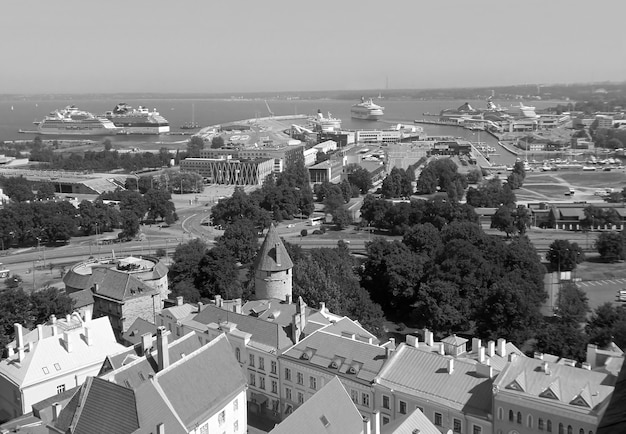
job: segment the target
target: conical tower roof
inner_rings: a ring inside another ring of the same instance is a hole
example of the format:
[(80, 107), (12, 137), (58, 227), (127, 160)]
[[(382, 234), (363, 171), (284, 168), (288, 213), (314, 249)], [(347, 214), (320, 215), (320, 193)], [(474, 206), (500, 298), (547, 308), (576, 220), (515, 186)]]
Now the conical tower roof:
[(255, 259), (255, 269), (263, 271), (284, 271), (293, 268), (293, 263), (273, 224), (271, 225), (263, 243)]

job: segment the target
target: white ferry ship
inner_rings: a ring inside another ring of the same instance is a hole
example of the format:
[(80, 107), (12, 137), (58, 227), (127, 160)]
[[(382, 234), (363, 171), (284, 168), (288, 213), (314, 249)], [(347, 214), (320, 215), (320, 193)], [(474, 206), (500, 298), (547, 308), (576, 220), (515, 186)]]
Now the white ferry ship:
[(371, 98), (366, 100), (362, 97), (360, 103), (354, 104), (351, 108), (351, 117), (356, 119), (373, 120), (377, 120), (381, 118), (384, 114), (384, 107), (378, 105), (373, 102)]
[(55, 110), (48, 115), (40, 122), (35, 122), (38, 127), (38, 132), (43, 135), (114, 135), (118, 133), (118, 129), (111, 121), (104, 117), (96, 116), (91, 113), (78, 109), (75, 105), (70, 105), (63, 109)]
[(322, 110), (318, 110), (316, 117), (311, 120), (316, 130), (324, 132), (340, 131), (341, 127), (341, 119), (335, 118), (329, 112), (326, 118), (321, 111)]
[(168, 121), (155, 110), (151, 111), (144, 106), (140, 106), (136, 109), (123, 102), (116, 105), (113, 111), (107, 111), (104, 116), (113, 123), (119, 129), (121, 134), (158, 134), (170, 132), (170, 125)]

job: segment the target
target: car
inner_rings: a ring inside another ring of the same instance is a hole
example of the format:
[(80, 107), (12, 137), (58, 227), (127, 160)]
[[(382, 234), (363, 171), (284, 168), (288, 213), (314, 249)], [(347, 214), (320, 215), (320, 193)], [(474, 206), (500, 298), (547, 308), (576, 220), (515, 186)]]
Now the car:
[(626, 302), (626, 288), (617, 291), (617, 295), (618, 301), (622, 302)]
[(296, 225), (294, 224), (289, 224), (288, 223), (287, 228), (292, 228)]

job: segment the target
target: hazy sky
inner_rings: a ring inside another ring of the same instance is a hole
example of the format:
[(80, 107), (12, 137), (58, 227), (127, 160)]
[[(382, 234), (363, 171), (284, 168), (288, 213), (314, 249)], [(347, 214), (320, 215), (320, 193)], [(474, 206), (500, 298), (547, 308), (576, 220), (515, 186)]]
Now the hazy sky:
[(626, 2), (619, 0), (512, 0), (223, 0), (2, 0), (0, 7), (0, 93), (211, 92), (378, 89), (391, 88), (423, 88), (502, 85), (532, 83), (560, 83), (626, 80), (626, 33), (624, 29)]

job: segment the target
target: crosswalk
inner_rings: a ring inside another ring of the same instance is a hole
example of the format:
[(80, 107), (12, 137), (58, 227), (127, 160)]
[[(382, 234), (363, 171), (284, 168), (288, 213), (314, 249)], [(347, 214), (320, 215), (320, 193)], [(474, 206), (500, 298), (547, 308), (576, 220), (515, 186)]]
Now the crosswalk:
[(578, 287), (579, 286), (586, 287), (603, 286), (607, 285), (626, 284), (626, 278), (621, 278), (619, 279), (600, 280), (592, 281), (585, 281), (577, 282)]

